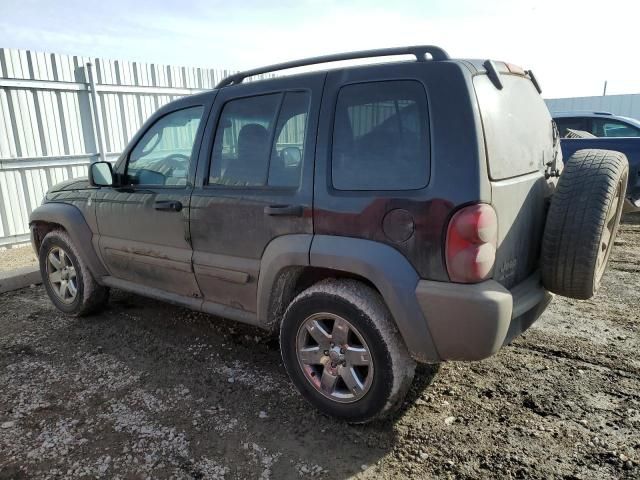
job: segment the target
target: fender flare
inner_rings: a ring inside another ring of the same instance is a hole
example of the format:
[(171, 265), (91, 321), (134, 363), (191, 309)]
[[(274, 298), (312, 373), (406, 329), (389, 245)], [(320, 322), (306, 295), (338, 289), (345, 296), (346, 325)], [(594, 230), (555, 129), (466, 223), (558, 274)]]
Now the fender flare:
[(259, 325), (269, 328), (277, 317), (283, 315), (287, 305), (279, 305), (274, 302), (284, 293), (280, 290), (286, 287), (287, 278), (283, 279), (283, 284), (276, 285), (277, 280), (282, 277), (282, 272), (297, 267), (304, 267), (309, 265), (309, 254), (313, 238), (313, 234), (293, 234), (277, 237), (268, 244), (262, 256), (257, 288), (257, 320)]
[(32, 232), (32, 242), (34, 237), (33, 232), (33, 227), (35, 223), (50, 223), (57, 224), (63, 227), (71, 238), (76, 249), (89, 268), (94, 277), (98, 279), (109, 274), (104, 265), (96, 254), (92, 244), (93, 234), (82, 213), (78, 208), (70, 204), (51, 202), (42, 205), (35, 209), (30, 215), (29, 222)]
[(369, 240), (347, 237), (309, 234), (307, 235), (288, 235), (276, 238), (267, 247), (263, 256), (258, 284), (258, 293), (257, 310), (259, 323), (267, 326), (274, 320), (270, 312), (272, 305), (272, 290), (280, 274), (287, 268), (311, 266), (320, 267), (357, 275), (370, 281), (380, 292), (391, 313), (401, 335), (412, 357), (422, 362), (435, 363), (441, 361), (416, 295), (416, 287), (420, 279), (414, 268), (401, 253), (389, 245)]

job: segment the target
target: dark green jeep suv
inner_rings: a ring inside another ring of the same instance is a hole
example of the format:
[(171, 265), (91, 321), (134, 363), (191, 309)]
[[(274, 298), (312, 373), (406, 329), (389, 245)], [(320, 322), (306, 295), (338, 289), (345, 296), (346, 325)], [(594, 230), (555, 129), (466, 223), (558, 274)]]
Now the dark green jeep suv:
[[(352, 422), (366, 422), (399, 407), (413, 377), (416, 362), (435, 363), (452, 360), (479, 360), (493, 354), (536, 321), (551, 299), (550, 291), (577, 298), (589, 298), (599, 286), (619, 221), (628, 168), (624, 155), (605, 151), (578, 151), (563, 168), (558, 136), (533, 73), (503, 62), (452, 59), (438, 46), (417, 46), (341, 54), (291, 62), (234, 74), (208, 92), (179, 99), (161, 108), (149, 119), (115, 163), (92, 163), (89, 178), (55, 186), (30, 219), (33, 244), (39, 255), (44, 284), (54, 304), (64, 312), (84, 316), (105, 304), (110, 288), (121, 289), (279, 332), (284, 366), (301, 394), (320, 410)], [(336, 61), (394, 55), (410, 56), (411, 60), (346, 67), (244, 83), (246, 78), (267, 72)]]

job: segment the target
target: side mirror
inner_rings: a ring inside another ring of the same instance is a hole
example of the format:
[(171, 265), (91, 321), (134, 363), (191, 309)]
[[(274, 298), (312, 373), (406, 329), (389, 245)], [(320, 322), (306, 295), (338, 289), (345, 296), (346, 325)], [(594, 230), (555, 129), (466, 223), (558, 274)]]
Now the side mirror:
[(111, 163), (107, 162), (94, 162), (89, 167), (88, 177), (90, 185), (99, 187), (104, 186), (113, 186), (113, 174), (112, 167)]
[(301, 164), (302, 159), (302, 155), (300, 149), (296, 147), (285, 147), (281, 153), (281, 157), (283, 160), (286, 167), (296, 167)]

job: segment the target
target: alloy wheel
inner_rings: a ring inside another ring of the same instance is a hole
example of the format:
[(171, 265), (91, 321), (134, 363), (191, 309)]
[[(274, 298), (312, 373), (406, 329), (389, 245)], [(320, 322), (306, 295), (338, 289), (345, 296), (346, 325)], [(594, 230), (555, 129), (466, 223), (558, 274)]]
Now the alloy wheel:
[(64, 303), (69, 304), (74, 302), (78, 293), (78, 286), (76, 269), (71, 259), (68, 255), (62, 248), (55, 246), (49, 252), (47, 256), (47, 275), (48, 281), (57, 298)]
[(323, 312), (314, 314), (305, 319), (298, 330), (296, 348), (298, 361), (307, 379), (319, 393), (332, 400), (342, 403), (350, 403), (361, 399), (369, 390), (373, 381), (374, 367), (369, 347), (361, 334), (352, 323), (335, 314)]

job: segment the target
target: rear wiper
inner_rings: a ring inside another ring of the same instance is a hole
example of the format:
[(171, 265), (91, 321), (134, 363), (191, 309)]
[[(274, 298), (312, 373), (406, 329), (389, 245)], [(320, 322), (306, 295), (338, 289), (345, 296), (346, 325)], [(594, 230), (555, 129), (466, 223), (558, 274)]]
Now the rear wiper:
[(528, 70), (524, 72), (528, 75), (528, 76), (536, 89), (540, 95), (542, 92), (542, 90), (532, 70)]
[[(500, 72), (495, 63), (491, 60), (486, 60), (483, 65), (490, 80), (498, 90), (502, 90), (504, 86), (500, 76)], [(539, 94), (541, 94), (542, 90), (539, 83), (532, 70), (525, 70), (518, 66), (506, 63), (507, 68), (510, 72), (529, 78)]]

